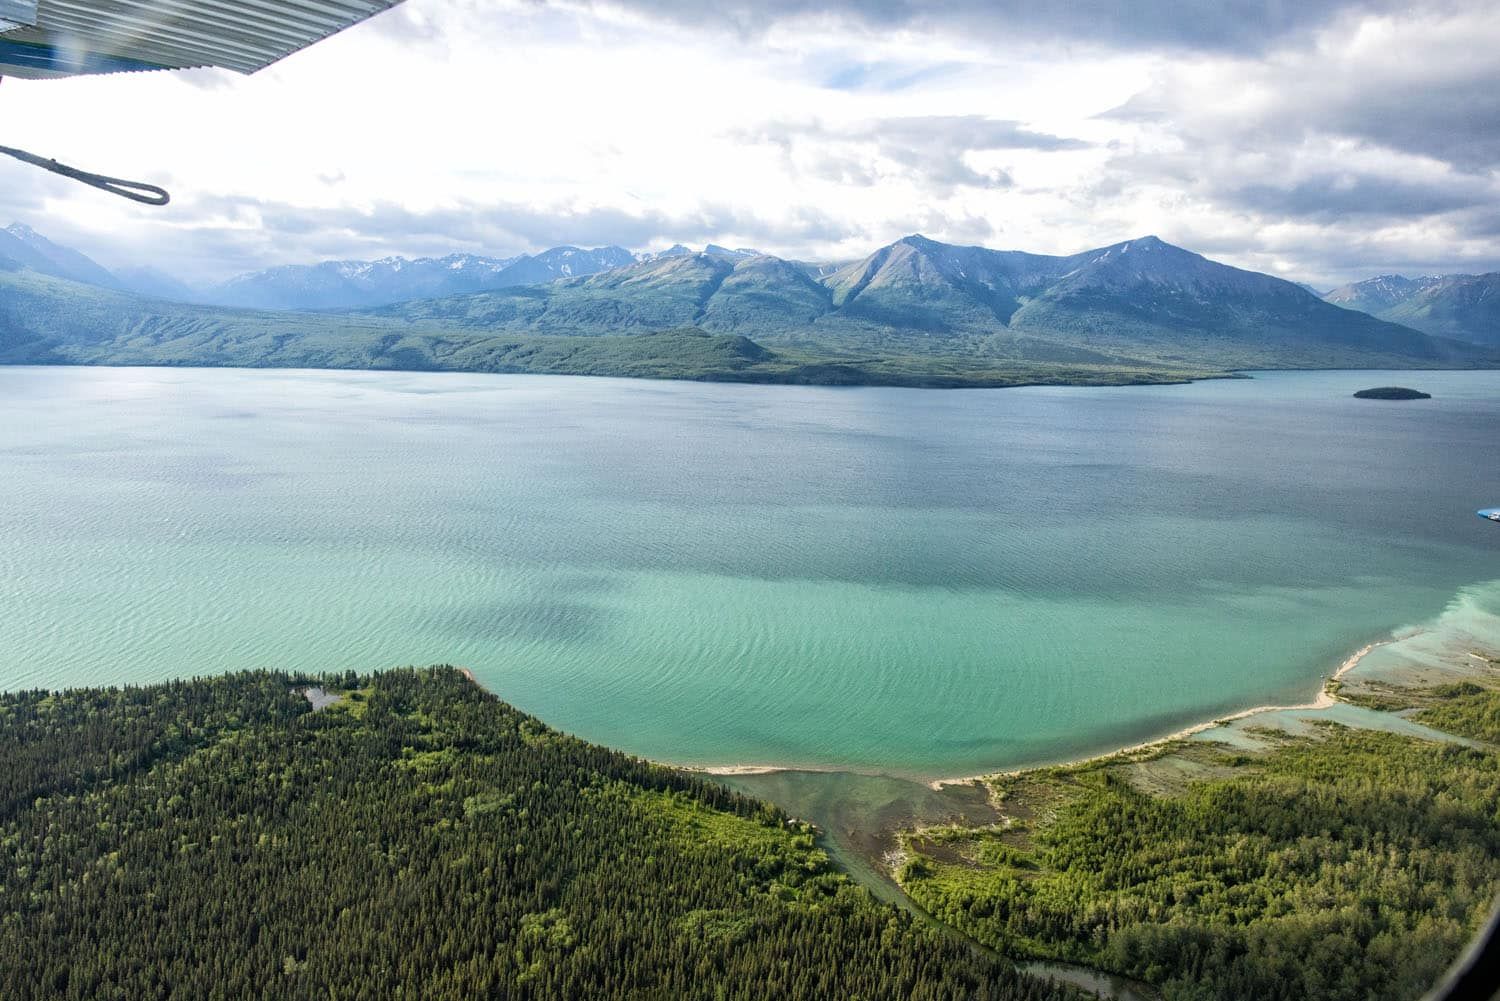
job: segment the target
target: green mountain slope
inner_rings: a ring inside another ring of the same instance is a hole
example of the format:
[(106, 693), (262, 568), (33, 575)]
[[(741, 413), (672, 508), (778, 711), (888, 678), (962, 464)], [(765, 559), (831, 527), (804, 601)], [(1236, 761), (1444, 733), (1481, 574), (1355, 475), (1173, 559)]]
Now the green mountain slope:
[(832, 309), (830, 291), (799, 266), (773, 257), (758, 256), (738, 263), (731, 272), (723, 277), (715, 291), (703, 305), (696, 322), (706, 329), (725, 332), (742, 332), (754, 337), (772, 332), (807, 328)]
[(1423, 290), (1383, 313), (1384, 318), (1435, 335), (1492, 347), (1500, 347), (1500, 272), (1482, 275), (1464, 275), (1446, 276), (1438, 283)]
[(840, 270), (826, 280), (843, 315), (901, 329), (942, 334), (969, 329), (986, 329), (1005, 324), (1019, 307), (1023, 288), (1036, 285), (1037, 271), (1044, 275), (1057, 271), (1057, 259), (1018, 253), (1004, 253), (973, 247), (953, 247), (913, 235), (884, 248), (860, 262)]
[(1500, 272), (1480, 275), (1446, 275), (1411, 279), (1398, 275), (1386, 275), (1334, 289), (1324, 297), (1329, 302), (1347, 309), (1357, 310), (1437, 336), (1493, 348), (1500, 347)]
[(1459, 344), (1442, 342), (1410, 329), (1333, 307), (1293, 283), (1262, 274), (1229, 267), (1149, 237), (1095, 252), (1050, 285), (1011, 319), (1014, 329), (1077, 338), (1100, 350), (1133, 351), (1153, 359), (1186, 361), (1211, 358), (1230, 367), (1333, 367), (1422, 367), (1460, 363), (1476, 354)]
[(1384, 275), (1362, 281), (1337, 287), (1322, 295), (1324, 300), (1338, 306), (1378, 316), (1426, 288), (1430, 287), (1443, 279), (1439, 276), (1431, 276), (1413, 279), (1400, 275)]
[(487, 296), (463, 296), (417, 304), (431, 314), (427, 319), (237, 310), (164, 302), (58, 280), (23, 270), (0, 270), (0, 364), (98, 364), (428, 370), (582, 375), (824, 385), (999, 386), (1039, 383), (1100, 384), (1161, 383), (1215, 375), (1211, 368), (1141, 364), (1003, 364), (994, 360), (870, 353), (835, 356), (788, 347), (772, 349), (738, 334), (712, 334), (693, 328), (654, 330), (644, 323), (624, 328), (636, 332), (588, 334), (507, 332), (504, 325), (482, 318), (497, 301)]
[(40, 273), (75, 281), (107, 287), (119, 288), (119, 281), (110, 272), (83, 254), (55, 243), (23, 224), (14, 223), (0, 231), (0, 266), (6, 265), (32, 268)]
[[(473, 326), (432, 323), (426, 331), (372, 317), (226, 309), (141, 299), (126, 294), (69, 283), (24, 271), (0, 272), (0, 363), (114, 364), (550, 372), (559, 373), (712, 377), (778, 361), (779, 357), (739, 337), (711, 337), (700, 332), (674, 331), (649, 337), (497, 337)], [(796, 362), (782, 361), (781, 368), (793, 368)]]
[(1460, 343), (1333, 306), (1289, 282), (1221, 265), (1150, 237), (1066, 258), (958, 247), (911, 236), (820, 278), (802, 264), (747, 253), (673, 254), (591, 275), (544, 284), (406, 302), (365, 312), (270, 312), (172, 303), (64, 281), (16, 265), (0, 270), (0, 362), (259, 366), (532, 372), (774, 382), (932, 386), (1163, 382), (1250, 368), (1405, 368), (1500, 365), (1500, 347)]
[(1293, 283), (1226, 266), (1149, 237), (1065, 258), (950, 247), (913, 236), (830, 278), (843, 316), (859, 316), (895, 329), (900, 326), (974, 350), (960, 335), (984, 334), (982, 351), (1025, 357), (1067, 346), (1102, 359), (1125, 357), (1228, 367), (1362, 367), (1442, 365), (1470, 355), (1462, 346), (1440, 343), (1409, 329), (1338, 311)]
[[(1424, 995), (1468, 944), (1491, 908), (1500, 878), (1500, 757), (1493, 743), (1468, 746), (1391, 732), (1351, 729), (1324, 719), (1293, 736), (1282, 734), (1252, 747), (1187, 740), (1074, 764), (991, 778), (1004, 822), (983, 828), (943, 828), (906, 834), (901, 885), (931, 914), (1010, 954), (1063, 958), (1156, 983), (1165, 1001), (1411, 1001)], [(1385, 686), (1381, 709), (1424, 707), (1418, 719), (1485, 742), (1500, 735), (1500, 692), (1467, 681), (1422, 691)]]
[(1066, 258), (954, 246), (914, 236), (901, 240), (819, 280), (800, 267), (765, 256), (736, 259), (706, 254), (673, 256), (577, 280), (456, 298), (400, 304), (369, 314), (384, 321), (452, 323), (518, 333), (599, 334), (652, 327), (694, 325), (715, 333), (742, 333), (769, 347), (783, 346), (837, 358), (863, 354), (944, 355), (1012, 363), (1238, 368), (1333, 367), (1436, 367), (1494, 363), (1486, 352), (1335, 307), (1291, 282), (1219, 264), (1150, 237)]
[(368, 314), (386, 321), (454, 324), (465, 328), (522, 333), (598, 335), (636, 332), (693, 325), (712, 296), (735, 269), (735, 263), (717, 255), (687, 254), (661, 258), (587, 277), (505, 290), (399, 304)]
[(565, 736), (486, 695), (451, 668), (323, 679), (344, 687), (337, 704), (315, 712), (286, 675), (254, 673), (141, 688), (4, 694), (0, 701), (0, 956), (0, 995), (8, 999), (188, 998), (458, 998), (915, 999), (1058, 1001), (1076, 996), (1018, 975), (1010, 967), (875, 900), (833, 869), (808, 830), (771, 808), (709, 783)]

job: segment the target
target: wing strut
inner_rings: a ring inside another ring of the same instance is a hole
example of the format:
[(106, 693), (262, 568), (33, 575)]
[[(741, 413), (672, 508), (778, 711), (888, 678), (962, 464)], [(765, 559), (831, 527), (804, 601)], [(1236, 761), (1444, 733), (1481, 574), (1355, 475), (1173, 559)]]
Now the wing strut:
[(132, 181), (86, 171), (12, 147), (0, 146), (0, 153), (113, 194), (147, 205), (162, 206), (169, 204), (170, 194), (160, 187), (142, 182)]
[(139, 203), (156, 206), (166, 206), (170, 201), (170, 194), (163, 188), (150, 184), (122, 179), (86, 171), (15, 148), (0, 145), (0, 153), (49, 171)]

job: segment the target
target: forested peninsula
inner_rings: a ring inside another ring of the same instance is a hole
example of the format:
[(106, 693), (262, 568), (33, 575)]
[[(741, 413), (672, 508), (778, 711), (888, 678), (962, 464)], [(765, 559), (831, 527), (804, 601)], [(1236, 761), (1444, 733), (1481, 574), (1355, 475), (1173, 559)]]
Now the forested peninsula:
[[(0, 996), (8, 999), (459, 998), (948, 999), (1059, 1001), (1079, 995), (1017, 973), (1013, 967), (874, 899), (831, 866), (806, 825), (710, 782), (561, 735), (479, 689), (454, 668), (315, 678), (261, 672), (135, 688), (11, 693), (0, 697)], [(299, 689), (322, 685), (340, 698), (318, 711)]]
[(1500, 881), (1500, 664), (1486, 660), (1483, 684), (1467, 681), (1424, 688), (1366, 687), (1342, 699), (1432, 728), (1426, 735), (1351, 728), (1326, 719), (1307, 724), (1311, 732), (1293, 732), (1256, 723), (1241, 730), (1247, 745), (1180, 739), (1085, 762), (992, 777), (986, 782), (1000, 819), (984, 827), (946, 825), (906, 832), (896, 878), (913, 899), (942, 921), (1010, 955), (1066, 960), (1144, 980), (1159, 987), (1166, 1001), (1413, 1001), (1434, 985), (1483, 924)]
[(936, 922), (879, 902), (830, 863), (810, 825), (702, 776), (639, 760), (554, 731), (446, 668), (305, 677), (264, 671), (142, 687), (0, 695), (0, 995), (9, 998), (750, 998), (1080, 999), (1074, 989), (1023, 975), (1009, 960), (1059, 959), (1151, 983), (1165, 1000), (1404, 1001), (1422, 996), (1478, 928), (1500, 879), (1500, 695), (1488, 660), (1479, 680), (1419, 689), (1382, 688), (1345, 699), (1431, 727), (1438, 739), (1317, 723), (1303, 736), (1251, 725), (1254, 748), (1183, 739), (1085, 762), (987, 779), (999, 821), (983, 827), (940, 825), (903, 834), (898, 882)]

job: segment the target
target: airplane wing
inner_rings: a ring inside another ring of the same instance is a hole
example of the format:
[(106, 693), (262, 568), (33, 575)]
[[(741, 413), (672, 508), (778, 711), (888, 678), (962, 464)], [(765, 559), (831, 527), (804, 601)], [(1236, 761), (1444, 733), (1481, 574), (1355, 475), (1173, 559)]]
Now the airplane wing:
[[(95, 74), (216, 66), (249, 74), (395, 5), (402, 0), (0, 0), (0, 76), (40, 79)], [(23, 150), (0, 145), (2, 154), (137, 202), (160, 206), (170, 202), (170, 194), (155, 185), (84, 171)]]
[(249, 74), (395, 5), (402, 0), (0, 0), (0, 77), (45, 78), (77, 75), (214, 66)]

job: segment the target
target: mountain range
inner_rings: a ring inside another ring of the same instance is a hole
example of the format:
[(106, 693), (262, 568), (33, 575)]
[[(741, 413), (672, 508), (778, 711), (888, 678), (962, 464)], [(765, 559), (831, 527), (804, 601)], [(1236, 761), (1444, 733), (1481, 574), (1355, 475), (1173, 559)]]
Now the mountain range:
[[(261, 308), (171, 301), (126, 290), (127, 281), (21, 227), (12, 227), (0, 249), (0, 362), (439, 369), (633, 375), (756, 381), (930, 385), (1008, 385), (1023, 382), (1161, 382), (1256, 368), (1402, 368), (1500, 365), (1497, 346), (1430, 334), (1325, 301), (1294, 283), (1221, 264), (1149, 236), (1065, 257), (957, 246), (911, 235), (844, 266), (812, 264), (713, 246), (637, 256), (620, 248), (561, 248), (531, 257), (500, 259), (461, 255), (412, 261), (344, 262), (259, 272), (223, 285)], [(129, 283), (166, 287), (169, 276), (135, 271)]]
[[(55, 243), (21, 222), (0, 231), (0, 259), (57, 278), (178, 302), (273, 310), (308, 310), (380, 306), (405, 300), (548, 282), (559, 278), (587, 275), (648, 259), (692, 253), (681, 245), (655, 255), (639, 255), (615, 246), (588, 249), (563, 245), (537, 254), (499, 258), (457, 253), (438, 258), (389, 257), (373, 261), (329, 261), (307, 265), (286, 265), (243, 274), (217, 284), (195, 288), (152, 266), (133, 267), (111, 272), (79, 252)], [(754, 253), (711, 247), (712, 251), (728, 256)]]
[(565, 245), (538, 254), (496, 258), (472, 254), (453, 254), (438, 258), (390, 257), (374, 261), (332, 261), (311, 265), (288, 265), (245, 274), (193, 293), (183, 301), (261, 309), (299, 310), (379, 306), (409, 299), (439, 297), (458, 293), (542, 283), (565, 277), (587, 275), (636, 262), (636, 256), (619, 246), (585, 249)]
[(1386, 275), (1339, 287), (1327, 293), (1324, 300), (1349, 309), (1358, 310), (1432, 334), (1500, 348), (1500, 272), (1477, 275), (1463, 274), (1409, 278), (1399, 275)]
[(705, 253), (650, 260), (589, 276), (540, 285), (401, 303), (368, 312), (370, 320), (514, 334), (593, 335), (690, 327), (836, 358), (881, 353), (964, 356), (1013, 361), (1095, 365), (1157, 365), (1218, 368), (1458, 365), (1482, 352), (1329, 304), (1291, 282), (1213, 262), (1150, 236), (1067, 257), (949, 245), (911, 235), (818, 279), (805, 266), (764, 255), (734, 258)]
[[(389, 257), (374, 261), (332, 261), (309, 265), (288, 265), (247, 273), (205, 288), (171, 290), (158, 283), (149, 287), (121, 274), (119, 287), (181, 301), (259, 309), (302, 310), (375, 307), (409, 300), (546, 283), (562, 278), (587, 276), (641, 262), (693, 254), (688, 247), (677, 245), (656, 253), (635, 253), (615, 245), (590, 249), (562, 245), (536, 254), (498, 258), (460, 253), (434, 258)], [(704, 252), (730, 261), (756, 255), (756, 251), (725, 248), (710, 244)]]
[(116, 276), (80, 252), (54, 243), (28, 226), (20, 223), (14, 223), (0, 232), (0, 262), (31, 269), (43, 274), (78, 282), (109, 288), (122, 288), (122, 284)]

